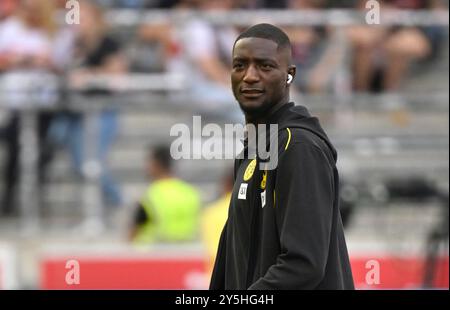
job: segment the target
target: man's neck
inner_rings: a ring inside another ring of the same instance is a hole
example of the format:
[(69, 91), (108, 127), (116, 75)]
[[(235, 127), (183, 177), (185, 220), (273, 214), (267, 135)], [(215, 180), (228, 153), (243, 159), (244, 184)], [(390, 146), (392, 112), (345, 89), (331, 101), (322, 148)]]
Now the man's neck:
[(263, 113), (263, 115), (255, 117), (254, 117), (247, 115), (245, 116), (246, 122), (246, 124), (252, 124), (257, 126), (259, 124), (267, 124), (273, 115), (281, 108), (290, 101), (286, 100), (278, 103), (270, 108), (267, 112)]

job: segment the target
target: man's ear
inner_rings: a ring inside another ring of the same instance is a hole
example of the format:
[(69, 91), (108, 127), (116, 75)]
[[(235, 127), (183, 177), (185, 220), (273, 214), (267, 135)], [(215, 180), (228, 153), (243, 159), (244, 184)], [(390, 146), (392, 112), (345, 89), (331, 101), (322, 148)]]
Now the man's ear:
[[(288, 75), (289, 73), (292, 77), (292, 82), (295, 78), (296, 74), (296, 66), (294, 65), (290, 65), (288, 69)], [(289, 83), (292, 84), (292, 83), (293, 82)]]

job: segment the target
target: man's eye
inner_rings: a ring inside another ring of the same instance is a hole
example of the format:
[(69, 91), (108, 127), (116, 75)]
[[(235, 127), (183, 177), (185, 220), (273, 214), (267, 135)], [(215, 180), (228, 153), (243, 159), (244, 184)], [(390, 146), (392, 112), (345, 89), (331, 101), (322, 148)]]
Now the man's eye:
[(243, 68), (243, 64), (241, 63), (237, 63), (233, 64), (233, 66), (234, 69), (239, 69)]
[(274, 67), (270, 64), (262, 64), (261, 67), (263, 70), (270, 70)]

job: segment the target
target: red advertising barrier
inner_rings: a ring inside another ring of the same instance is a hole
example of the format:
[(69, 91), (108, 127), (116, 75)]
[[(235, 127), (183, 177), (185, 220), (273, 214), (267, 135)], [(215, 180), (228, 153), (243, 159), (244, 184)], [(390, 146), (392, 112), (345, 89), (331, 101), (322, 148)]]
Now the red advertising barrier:
[[(40, 287), (44, 289), (198, 289), (205, 288), (205, 264), (203, 260), (198, 258), (119, 258), (91, 258), (83, 256), (84, 257), (74, 258), (43, 259), (41, 266), (41, 283)], [(73, 261), (77, 262), (79, 267), (74, 266)], [(75, 274), (79, 271), (79, 275)]]
[[(353, 257), (351, 260), (352, 269), (355, 286), (360, 289), (415, 289), (423, 287), (425, 272), (425, 261), (423, 258), (411, 257), (402, 257), (388, 256), (386, 257), (372, 258), (364, 257)], [(449, 256), (437, 258), (434, 267), (433, 288), (449, 288)], [(375, 280), (374, 273), (379, 266), (379, 278)]]
[[(130, 257), (121, 258), (103, 257), (91, 257), (85, 255), (78, 257), (44, 257), (41, 262), (40, 269), (41, 278), (40, 289), (202, 289), (207, 288), (209, 278), (205, 273), (205, 261), (200, 257), (183, 258), (180, 254), (180, 257), (142, 257), (138, 258)], [(424, 260), (420, 258), (408, 257), (381, 257), (377, 258), (353, 257), (351, 263), (356, 287), (360, 289), (414, 289), (422, 287), (424, 272)], [(449, 288), (449, 256), (438, 259), (435, 268), (434, 288)]]

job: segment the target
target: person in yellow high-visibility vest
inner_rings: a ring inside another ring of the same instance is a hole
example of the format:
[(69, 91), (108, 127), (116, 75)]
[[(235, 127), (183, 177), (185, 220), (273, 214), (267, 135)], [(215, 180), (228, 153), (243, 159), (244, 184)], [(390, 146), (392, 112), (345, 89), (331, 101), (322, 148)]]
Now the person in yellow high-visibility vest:
[(171, 169), (172, 164), (172, 160), (169, 147), (163, 146), (159, 146), (152, 151), (149, 160), (147, 169), (149, 174), (153, 181), (146, 191), (138, 204), (131, 234), (132, 241), (137, 244), (144, 244), (154, 242), (185, 242), (195, 240), (198, 236), (198, 229), (200, 206), (201, 205), (199, 193), (193, 186), (182, 180), (173, 176)]

